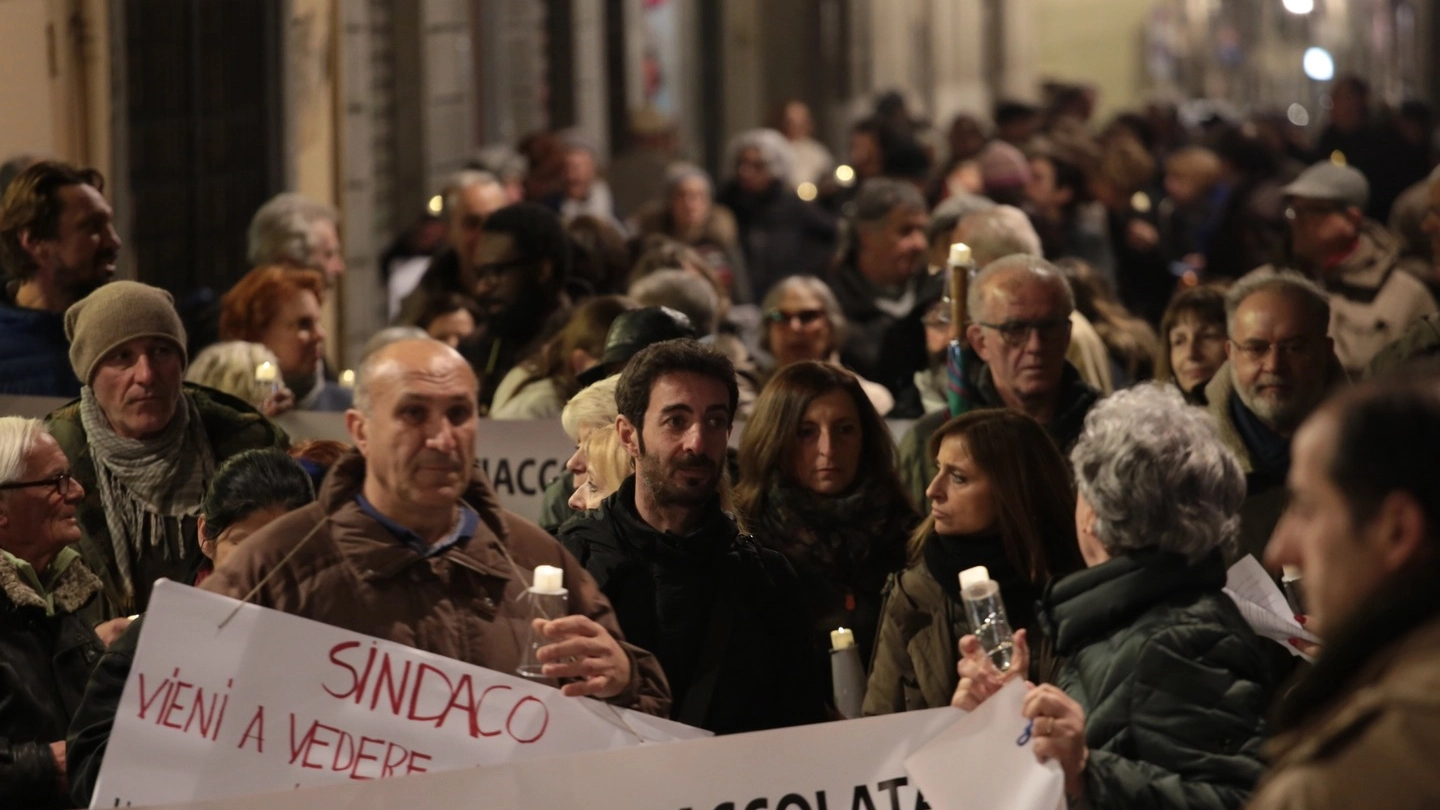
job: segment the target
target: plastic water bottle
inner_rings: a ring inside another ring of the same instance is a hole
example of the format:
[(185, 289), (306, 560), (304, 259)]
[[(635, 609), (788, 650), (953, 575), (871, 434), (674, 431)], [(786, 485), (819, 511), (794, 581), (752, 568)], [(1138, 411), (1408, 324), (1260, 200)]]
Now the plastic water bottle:
[(852, 630), (843, 627), (831, 632), (832, 647), (830, 656), (834, 705), (843, 717), (848, 719), (860, 717), (866, 684), (865, 675), (858, 649), (855, 644)]
[(1011, 667), (1014, 649), (1013, 634), (1001, 596), (998, 583), (991, 579), (985, 566), (977, 566), (959, 573), (961, 596), (972, 631), (996, 668), (1003, 672)]

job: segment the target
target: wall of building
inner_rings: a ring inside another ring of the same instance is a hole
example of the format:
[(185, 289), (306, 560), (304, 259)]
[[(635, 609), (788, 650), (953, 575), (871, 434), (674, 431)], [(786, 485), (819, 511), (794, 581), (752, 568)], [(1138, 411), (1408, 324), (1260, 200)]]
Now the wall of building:
[(1033, 72), (1032, 84), (1050, 79), (1088, 82), (1099, 89), (1097, 120), (1102, 122), (1117, 111), (1143, 102), (1149, 89), (1144, 72), (1144, 25), (1158, 0), (1027, 0), (1030, 37), (1025, 46), (1033, 58), (1027, 61)]

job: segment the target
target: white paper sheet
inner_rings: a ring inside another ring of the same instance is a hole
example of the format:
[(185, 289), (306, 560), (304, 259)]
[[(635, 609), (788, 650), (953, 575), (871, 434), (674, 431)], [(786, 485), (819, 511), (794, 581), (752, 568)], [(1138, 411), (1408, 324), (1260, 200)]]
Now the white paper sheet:
[(1320, 641), (1296, 620), (1282, 592), (1270, 575), (1252, 555), (1247, 555), (1228, 570), (1225, 592), (1235, 603), (1243, 616), (1257, 634), (1276, 641), (1292, 654), (1313, 662), (1312, 657), (1302, 652), (1289, 643), (1290, 638), (1299, 638), (1316, 643)]

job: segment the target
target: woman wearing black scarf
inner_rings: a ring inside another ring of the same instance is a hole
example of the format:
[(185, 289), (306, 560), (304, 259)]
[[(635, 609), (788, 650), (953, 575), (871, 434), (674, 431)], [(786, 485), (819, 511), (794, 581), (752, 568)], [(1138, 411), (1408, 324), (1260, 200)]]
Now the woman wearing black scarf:
[[(1048, 646), (1035, 635), (1035, 603), (1048, 581), (1083, 568), (1074, 526), (1075, 501), (1067, 465), (1045, 430), (1031, 418), (1012, 410), (977, 410), (948, 421), (931, 437), (930, 448), (940, 469), (926, 493), (933, 503), (932, 512), (915, 532), (910, 544), (910, 564), (891, 584), (881, 619), (878, 641), (863, 708), (866, 716), (948, 705), (958, 681), (959, 638), (971, 633), (959, 595), (958, 573), (982, 564), (999, 585), (1012, 628), (1027, 630), (1032, 646), (1043, 651)], [(1029, 677), (1041, 681), (1049, 664), (1048, 655), (1039, 654)]]
[(879, 618), (882, 590), (887, 577), (905, 566), (905, 539), (919, 520), (899, 483), (892, 436), (852, 372), (831, 363), (801, 360), (777, 371), (758, 398), (740, 445), (740, 481), (735, 494), (736, 509), (759, 542), (786, 555), (800, 577), (817, 647), (838, 627), (852, 628), (863, 659), (869, 659)]

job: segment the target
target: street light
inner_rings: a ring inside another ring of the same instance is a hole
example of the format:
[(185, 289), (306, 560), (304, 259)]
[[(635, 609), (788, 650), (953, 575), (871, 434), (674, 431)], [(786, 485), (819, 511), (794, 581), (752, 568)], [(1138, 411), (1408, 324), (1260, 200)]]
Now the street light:
[(1326, 49), (1319, 47), (1310, 47), (1305, 51), (1302, 64), (1305, 74), (1314, 81), (1330, 81), (1334, 76), (1334, 62), (1332, 56)]

